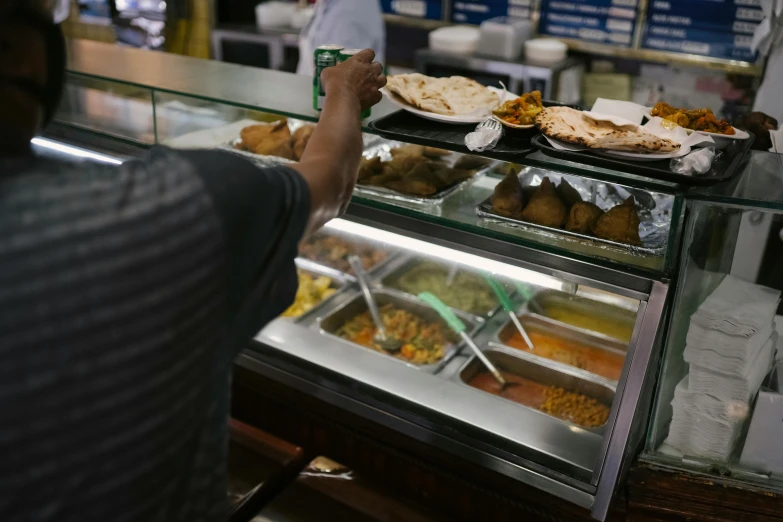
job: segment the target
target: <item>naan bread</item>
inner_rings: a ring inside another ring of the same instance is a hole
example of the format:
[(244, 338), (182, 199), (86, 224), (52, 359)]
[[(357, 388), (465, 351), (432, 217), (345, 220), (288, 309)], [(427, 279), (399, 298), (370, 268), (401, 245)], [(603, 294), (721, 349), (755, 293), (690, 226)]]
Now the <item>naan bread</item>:
[(543, 134), (551, 138), (567, 143), (585, 146), (590, 148), (645, 153), (663, 153), (677, 151), (681, 146), (670, 139), (659, 137), (634, 124), (624, 125), (619, 125), (606, 121), (598, 121), (591, 118), (580, 111), (565, 107), (550, 107), (544, 109), (536, 118), (536, 124)]
[(408, 103), (424, 111), (445, 115), (460, 115), (469, 114), (479, 110), (488, 113), (499, 104), (499, 97), (484, 86), (473, 80), (464, 77), (456, 76), (448, 78), (434, 78), (417, 73), (411, 74), (394, 75), (387, 78), (387, 88)]

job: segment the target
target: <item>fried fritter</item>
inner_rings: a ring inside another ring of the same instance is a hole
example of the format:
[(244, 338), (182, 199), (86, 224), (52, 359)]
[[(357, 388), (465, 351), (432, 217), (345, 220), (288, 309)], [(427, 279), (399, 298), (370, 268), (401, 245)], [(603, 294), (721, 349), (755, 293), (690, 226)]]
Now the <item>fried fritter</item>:
[(492, 205), (493, 209), (497, 214), (508, 217), (517, 217), (522, 210), (524, 203), (524, 198), (521, 184), (518, 177), (518, 174), (512, 171), (508, 173), (500, 183), (495, 188), (492, 198)]
[(412, 171), (417, 165), (430, 162), (430, 160), (420, 155), (399, 155), (393, 157), (393, 159), (385, 163), (385, 166), (398, 173), (403, 175)]
[(297, 161), (301, 160), (306, 147), (315, 129), (315, 125), (304, 125), (295, 131), (292, 137), (293, 141), (293, 147), (294, 159)]
[(474, 171), (470, 170), (455, 168), (437, 168), (433, 171), (440, 181), (443, 189), (447, 188), (470, 178), (474, 175)]
[(294, 159), (293, 148), (291, 141), (292, 137), (289, 129), (287, 120), (284, 119), (272, 124), (262, 124), (245, 127), (240, 132), (240, 136), (242, 140), (243, 149), (257, 154), (278, 156), (288, 159)]
[(454, 165), (454, 169), (479, 170), (488, 166), (491, 162), (491, 160), (484, 158), (476, 156), (468, 155), (463, 155), (458, 159)]
[(640, 220), (636, 208), (634, 197), (630, 196), (625, 202), (612, 208), (600, 217), (592, 229), (593, 234), (598, 237), (603, 239), (635, 245), (642, 245), (639, 233)]
[(548, 177), (545, 176), (538, 188), (531, 198), (529, 202), (520, 215), (521, 219), (544, 226), (555, 228), (562, 228), (566, 221), (568, 216), (568, 212), (565, 205), (559, 198), (556, 193), (555, 189)]
[(590, 233), (593, 227), (604, 212), (597, 206), (589, 202), (579, 201), (572, 206), (568, 218), (564, 228), (568, 231), (584, 234)]
[(577, 190), (564, 179), (562, 179), (556, 190), (557, 194), (569, 210), (575, 203), (582, 202), (581, 196)]
[(400, 147), (395, 148), (390, 150), (392, 157), (395, 158), (402, 156), (423, 156), (425, 147), (419, 145), (411, 144), (407, 144)]
[(422, 154), (427, 157), (434, 159), (438, 159), (446, 156), (452, 153), (447, 150), (439, 148), (424, 146), (422, 149)]
[(361, 182), (367, 180), (372, 177), (382, 174), (383, 165), (380, 157), (375, 157), (369, 159), (363, 158), (360, 164), (358, 176), (358, 181)]

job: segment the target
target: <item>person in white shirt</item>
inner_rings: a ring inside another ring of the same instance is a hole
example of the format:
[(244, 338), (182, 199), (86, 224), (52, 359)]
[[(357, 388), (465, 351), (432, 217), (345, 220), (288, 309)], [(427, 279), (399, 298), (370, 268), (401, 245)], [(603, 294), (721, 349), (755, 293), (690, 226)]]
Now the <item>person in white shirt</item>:
[(318, 46), (332, 44), (340, 45), (347, 49), (359, 49), (370, 48), (375, 51), (376, 61), (385, 64), (385, 27), (379, 0), (317, 0), (313, 17), (301, 32), (299, 42), (300, 57), (297, 70), (298, 74), (312, 76), (314, 72), (313, 53)]

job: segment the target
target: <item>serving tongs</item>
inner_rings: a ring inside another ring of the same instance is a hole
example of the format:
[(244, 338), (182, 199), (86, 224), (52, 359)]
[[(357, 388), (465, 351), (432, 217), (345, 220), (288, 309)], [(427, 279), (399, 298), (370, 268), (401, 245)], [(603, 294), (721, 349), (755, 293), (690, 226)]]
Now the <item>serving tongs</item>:
[(477, 346), (466, 332), (466, 325), (458, 318), (454, 312), (437, 297), (433, 294), (429, 292), (425, 292), (418, 295), (419, 299), (434, 309), (443, 319), (453, 331), (459, 335), (462, 339), (471, 349), (478, 358), (490, 372), (501, 386), (502, 391), (509, 385), (499, 371)]
[(501, 305), (511, 318), (512, 321), (530, 350), (534, 351), (534, 346), (518, 317), (512, 301), (510, 297), (500, 283), (490, 276), (486, 275), (484, 277), (487, 282), (496, 295)]
[(359, 257), (355, 255), (348, 256), (348, 261), (352, 268), (363, 294), (372, 318), (376, 326), (376, 333), (373, 338), (373, 342), (379, 346), (384, 350), (391, 353), (396, 353), (402, 348), (403, 342), (387, 334), (376, 302), (370, 288), (369, 279), (364, 269), (363, 263)]

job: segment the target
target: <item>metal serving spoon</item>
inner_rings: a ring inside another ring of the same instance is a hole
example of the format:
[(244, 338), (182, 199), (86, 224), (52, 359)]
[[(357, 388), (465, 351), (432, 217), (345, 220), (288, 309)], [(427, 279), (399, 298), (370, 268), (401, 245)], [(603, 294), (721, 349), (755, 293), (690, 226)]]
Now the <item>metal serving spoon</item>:
[(506, 389), (509, 385), (498, 370), (473, 341), (470, 336), (466, 333), (466, 326), (456, 315), (452, 310), (433, 294), (429, 292), (425, 292), (418, 295), (419, 299), (433, 308), (442, 318), (455, 333), (459, 334), (462, 339), (471, 349), (476, 356), (490, 372), (501, 386), (501, 391)]
[(403, 342), (387, 335), (383, 322), (369, 284), (369, 280), (359, 256), (352, 255), (347, 258), (351, 266), (358, 281), (373, 320), (376, 326), (376, 333), (372, 341), (387, 352), (396, 353), (402, 348)]

